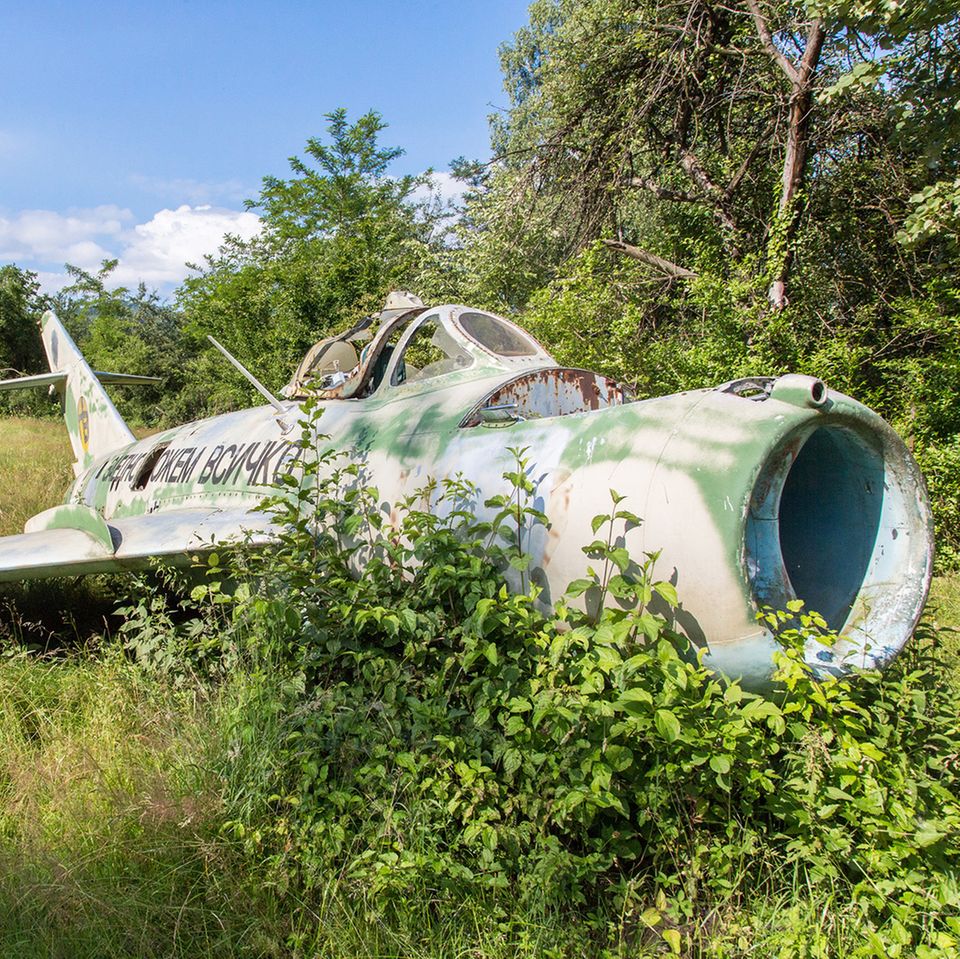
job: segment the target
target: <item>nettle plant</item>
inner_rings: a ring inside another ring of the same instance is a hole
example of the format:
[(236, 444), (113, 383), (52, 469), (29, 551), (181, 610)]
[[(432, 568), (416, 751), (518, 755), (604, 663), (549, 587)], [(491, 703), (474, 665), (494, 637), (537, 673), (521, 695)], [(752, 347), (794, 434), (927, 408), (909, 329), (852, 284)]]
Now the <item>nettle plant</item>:
[(585, 546), (585, 573), (550, 612), (538, 605), (525, 546), (534, 527), (549, 520), (535, 508), (526, 450), (517, 449), (502, 492), (484, 501), (487, 519), (477, 520), (478, 489), (464, 476), (433, 482), (386, 514), (361, 462), (325, 448), (317, 407), (308, 407), (300, 429), (300, 455), (267, 508), (282, 531), (278, 543), (258, 556), (234, 561), (229, 592), (220, 573), (190, 600), (215, 606), (226, 642), (274, 682), (274, 700), (240, 720), (229, 753), (240, 765), (264, 713), (280, 726), (270, 774), (245, 785), (228, 828), (289, 882), (292, 874), (307, 891), (338, 874), (374, 912), (412, 895), (442, 898), (466, 887), (535, 903), (613, 903), (623, 924), (637, 923), (679, 949), (678, 929), (716, 900), (737, 895), (771, 863), (801, 871), (807, 882), (851, 888), (866, 925), (891, 942), (918, 945), (956, 932), (960, 775), (960, 699), (938, 665), (935, 637), (923, 636), (886, 672), (819, 680), (804, 661), (801, 648), (812, 637), (835, 643), (820, 616), (799, 606), (759, 614), (782, 639), (775, 692), (763, 698), (710, 671), (675, 624), (676, 590), (656, 575), (657, 553), (632, 558), (624, 539), (642, 521), (612, 492), (610, 511), (593, 519), (594, 541)]

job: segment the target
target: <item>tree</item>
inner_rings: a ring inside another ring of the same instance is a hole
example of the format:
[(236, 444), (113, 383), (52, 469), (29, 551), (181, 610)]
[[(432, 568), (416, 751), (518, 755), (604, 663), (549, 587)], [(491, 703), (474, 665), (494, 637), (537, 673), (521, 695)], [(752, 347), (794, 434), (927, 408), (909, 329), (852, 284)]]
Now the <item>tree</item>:
[(38, 322), (48, 300), (40, 292), (37, 275), (12, 264), (0, 266), (0, 374), (9, 376), (41, 372), (45, 367), (38, 332)]
[[(379, 115), (370, 111), (351, 124), (342, 108), (328, 115), (326, 137), (307, 140), (306, 158), (290, 158), (291, 178), (264, 177), (260, 196), (247, 204), (262, 215), (262, 234), (247, 242), (230, 238), (196, 276), (187, 279), (177, 297), (187, 319), (187, 330), (199, 351), (211, 332), (275, 389), (285, 384), (300, 356), (313, 341), (379, 308), (390, 288), (418, 288), (418, 278), (442, 244), (434, 232), (436, 217), (427, 204), (417, 200), (415, 193), (425, 182), (426, 176), (390, 176), (389, 169), (403, 151), (378, 144), (385, 125)], [(225, 390), (217, 391), (216, 406), (229, 407), (248, 395), (248, 386), (218, 361), (216, 367), (203, 360), (205, 376), (222, 367)]]
[[(842, 101), (824, 95), (844, 76), (877, 59), (878, 34), (854, 37), (837, 10), (775, 0), (664, 0), (538, 0), (531, 8), (530, 22), (501, 53), (512, 108), (494, 125), (494, 144), (503, 167), (525, 181), (524, 204), (557, 209), (554, 226), (564, 237), (566, 256), (599, 238), (612, 250), (633, 258), (671, 282), (692, 280), (702, 272), (748, 275), (765, 284), (771, 307), (781, 311), (787, 304), (803, 250), (812, 221), (807, 211), (841, 169), (874, 164), (890, 149), (898, 120), (892, 108), (908, 85), (861, 87)], [(870, 204), (901, 223), (907, 212), (886, 201), (900, 195), (904, 174), (911, 192), (917, 185), (919, 144), (900, 139), (897, 162), (883, 172), (887, 195)]]
[(957, 237), (960, 232), (960, 133), (956, 80), (960, 66), (960, 17), (956, 0), (938, 6), (918, 0), (817, 0), (808, 4), (767, 0), (540, 0), (530, 9), (530, 22), (501, 53), (510, 107), (492, 126), (497, 159), (477, 205), (488, 232), (505, 223), (510, 233), (482, 240), (485, 248), (537, 249), (537, 238), (549, 236), (535, 265), (541, 288), (526, 289), (524, 320), (563, 362), (596, 366), (648, 395), (703, 386), (736, 376), (801, 371), (824, 377), (830, 386), (865, 400), (898, 428), (935, 478), (935, 507), (943, 557), (958, 563), (960, 548), (955, 492), (960, 484), (958, 381)]
[(181, 318), (175, 309), (141, 283), (135, 292), (121, 286), (109, 288), (110, 279), (118, 260), (106, 260), (95, 274), (67, 264), (65, 268), (74, 281), (53, 297), (52, 306), (73, 336), (88, 362), (95, 369), (161, 377), (163, 382), (156, 386), (141, 386), (113, 391), (112, 396), (122, 414), (134, 422), (153, 425), (172, 423), (194, 411), (184, 407), (180, 397), (185, 384), (185, 370), (190, 356), (189, 345), (182, 337)]
[[(38, 323), (48, 299), (41, 293), (36, 274), (12, 264), (0, 266), (0, 378), (11, 378), (18, 375), (43, 372), (47, 369), (39, 336)], [(50, 408), (49, 402), (41, 390), (0, 393), (0, 410), (41, 415)]]
[(890, 108), (896, 120), (897, 137), (905, 149), (922, 157), (927, 180), (911, 199), (913, 207), (900, 232), (900, 241), (911, 248), (938, 239), (956, 253), (960, 231), (960, 103), (955, 92), (960, 71), (960, 2), (950, 0), (934, 3), (915, 0), (894, 3), (889, 0), (828, 0), (823, 7), (824, 15), (831, 17), (840, 25), (847, 47), (875, 51), (873, 56), (856, 59), (856, 64), (826, 94), (840, 97), (862, 88), (884, 86), (890, 93)]

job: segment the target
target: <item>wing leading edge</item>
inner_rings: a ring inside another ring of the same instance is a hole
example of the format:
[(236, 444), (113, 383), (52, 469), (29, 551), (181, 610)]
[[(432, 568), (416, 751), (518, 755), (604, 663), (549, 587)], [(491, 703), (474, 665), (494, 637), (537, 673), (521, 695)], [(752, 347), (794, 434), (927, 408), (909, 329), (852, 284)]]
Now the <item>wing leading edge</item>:
[(49, 577), (70, 576), (148, 567), (155, 560), (187, 566), (195, 556), (229, 544), (263, 545), (273, 538), (275, 528), (266, 516), (240, 509), (186, 509), (107, 522), (93, 510), (82, 506), (69, 505), (54, 508), (32, 518), (23, 534), (0, 538), (0, 582)]

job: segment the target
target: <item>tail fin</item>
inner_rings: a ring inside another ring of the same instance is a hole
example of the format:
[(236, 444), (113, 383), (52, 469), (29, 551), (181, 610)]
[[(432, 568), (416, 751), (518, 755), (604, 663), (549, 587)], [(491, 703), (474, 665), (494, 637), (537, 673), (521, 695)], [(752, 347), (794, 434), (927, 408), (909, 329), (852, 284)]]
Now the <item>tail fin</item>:
[(76, 460), (75, 471), (77, 475), (100, 457), (134, 442), (135, 438), (123, 420), (101, 384), (60, 321), (52, 311), (46, 311), (41, 320), (42, 339), (51, 372), (65, 374), (65, 378), (59, 387), (63, 401), (64, 416)]

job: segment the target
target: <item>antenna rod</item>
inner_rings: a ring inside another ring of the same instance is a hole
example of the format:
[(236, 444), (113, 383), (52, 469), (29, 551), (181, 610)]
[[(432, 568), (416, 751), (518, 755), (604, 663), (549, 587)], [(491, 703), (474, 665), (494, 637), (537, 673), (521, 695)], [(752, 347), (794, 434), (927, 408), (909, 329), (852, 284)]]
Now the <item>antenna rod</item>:
[(210, 341), (226, 358), (268, 401), (277, 411), (281, 416), (286, 412), (280, 401), (248, 370), (221, 344), (211, 335), (207, 335)]

